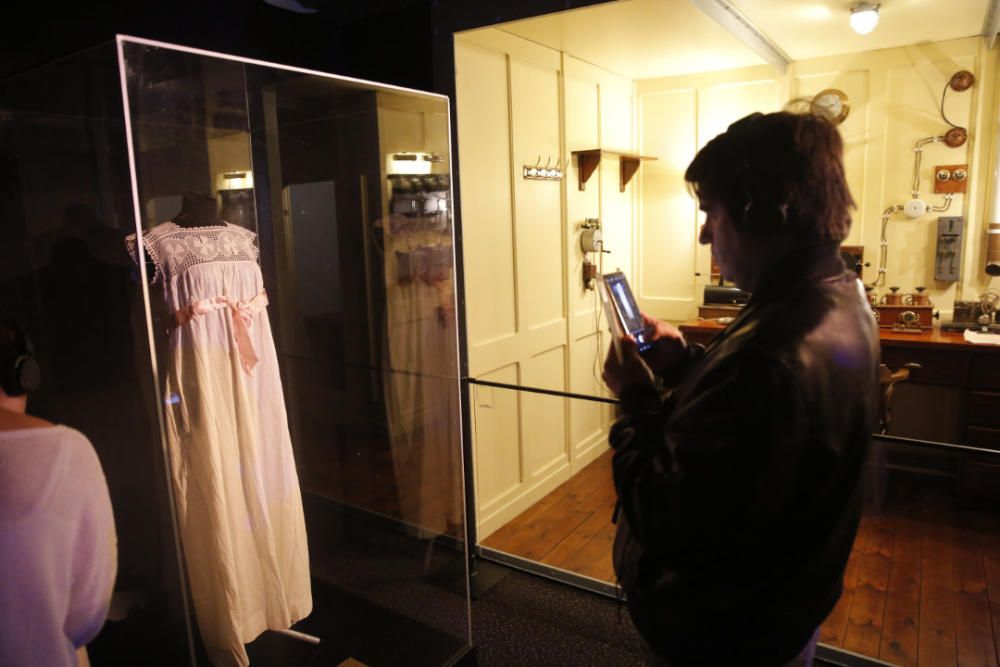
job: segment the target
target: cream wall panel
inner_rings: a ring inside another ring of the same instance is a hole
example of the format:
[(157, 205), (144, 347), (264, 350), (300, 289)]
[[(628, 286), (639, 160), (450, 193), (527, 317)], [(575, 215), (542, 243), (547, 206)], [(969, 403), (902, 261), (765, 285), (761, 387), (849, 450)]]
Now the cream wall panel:
[[(608, 396), (607, 390), (600, 377), (602, 372), (604, 356), (607, 351), (606, 347), (610, 342), (608, 329), (599, 303), (594, 303), (597, 307), (593, 312), (577, 315), (574, 329), (581, 333), (572, 339), (572, 361), (570, 367), (570, 392), (595, 396)], [(595, 301), (599, 298), (595, 295)]]
[[(969, 128), (972, 138), (967, 146), (955, 150), (938, 143), (925, 147), (921, 175), (921, 197), (935, 205), (943, 200), (932, 192), (933, 165), (968, 162), (973, 165), (969, 196), (956, 196), (948, 213), (932, 213), (914, 222), (898, 214), (889, 222), (888, 282), (909, 291), (919, 284), (927, 286), (935, 303), (946, 319), (956, 296), (970, 298), (990, 285), (981, 269), (986, 207), (985, 185), (990, 143), (995, 127), (997, 51), (989, 52), (977, 37), (929, 44), (794, 62), (785, 77), (763, 67), (636, 82), (640, 111), (641, 152), (661, 157), (661, 163), (644, 164), (639, 252), (640, 304), (661, 315), (694, 317), (693, 309), (685, 316), (646, 301), (652, 286), (664, 280), (662, 265), (657, 264), (647, 217), (669, 208), (682, 187), (680, 166), (675, 184), (659, 182), (658, 178), (668, 178), (662, 159), (671, 152), (647, 146), (651, 136), (688, 132), (696, 135), (698, 148), (737, 119), (753, 111), (773, 112), (795, 97), (809, 98), (823, 88), (834, 87), (847, 91), (852, 103), (851, 115), (840, 128), (845, 144), (845, 166), (849, 185), (858, 206), (847, 243), (864, 245), (870, 266), (864, 280), (875, 280), (882, 210), (891, 205), (904, 203), (910, 196), (915, 141), (948, 130), (937, 109), (944, 84), (955, 71), (968, 68), (977, 76), (977, 85), (968, 93), (948, 93), (946, 111), (951, 121)], [(936, 223), (938, 215), (964, 215), (968, 225), (962, 280), (958, 285), (933, 281)], [(695, 90), (698, 107), (697, 121), (679, 127), (661, 128), (651, 112), (654, 96), (683, 90)], [(696, 281), (692, 299), (699, 302), (710, 259), (707, 248), (697, 249), (696, 270), (704, 275)], [(695, 155), (678, 150), (684, 167)], [(671, 280), (672, 287), (683, 295), (684, 285)]]
[(537, 328), (522, 332), (517, 335), (495, 340), (470, 350), (470, 377), (482, 377), (483, 375), (514, 361), (521, 362), (534, 355), (536, 350), (543, 350), (566, 344), (565, 321), (560, 320)]
[(704, 103), (700, 108), (699, 139), (700, 146), (704, 145), (715, 136), (725, 131), (730, 124), (753, 112), (770, 112), (780, 110), (785, 102), (781, 95), (782, 87), (776, 77), (763, 79), (715, 85), (709, 88)]
[[(870, 102), (871, 88), (871, 76), (869, 70), (853, 70), (801, 75), (793, 78), (792, 89), (792, 98), (810, 99), (824, 89), (835, 88), (845, 92), (850, 100), (851, 112), (839, 128), (844, 143), (844, 166), (849, 187), (857, 207), (852, 213), (852, 228), (849, 236), (844, 243), (848, 245), (862, 245), (866, 222), (873, 219), (878, 220), (882, 209), (873, 189), (864, 187), (870, 178), (869, 165), (871, 151), (881, 142), (882, 124), (871, 125), (872, 117)], [(868, 252), (865, 260), (877, 259), (877, 253)], [(864, 276), (866, 280), (874, 279), (875, 274)]]
[[(594, 174), (583, 192), (578, 188), (578, 166), (574, 161), (566, 177), (567, 256), (571, 259), (567, 279), (571, 316), (568, 321), (568, 335), (570, 342), (570, 368), (569, 391), (596, 396), (606, 395), (606, 390), (599, 378), (607, 341), (604, 333), (607, 328), (597, 291), (585, 289), (582, 279), (583, 252), (580, 246), (581, 224), (586, 218), (597, 218), (608, 224), (603, 231), (607, 247), (617, 245), (623, 257), (630, 241), (621, 234), (627, 233), (610, 212), (616, 199), (629, 197), (616, 192), (608, 199), (600, 182), (608, 177), (599, 172)], [(564, 55), (565, 77), (564, 108), (566, 153), (611, 145), (611, 141), (618, 142), (617, 148), (631, 148), (626, 139), (632, 128), (631, 109), (632, 82), (568, 55)], [(608, 421), (607, 411), (593, 410), (586, 401), (570, 400), (570, 439), (574, 470), (588, 462), (579, 458), (593, 442), (593, 420), (597, 418), (602, 442)], [(592, 255), (591, 259), (610, 271), (613, 265), (609, 255)], [(609, 125), (624, 133), (611, 140), (606, 138)], [(617, 160), (613, 160), (614, 181), (617, 185)], [(618, 104), (608, 103), (608, 99), (624, 101)]]
[[(520, 444), (520, 423), (519, 400), (517, 392), (499, 388), (470, 385), (472, 407), (476, 488), (478, 505), (481, 511), (486, 512), (518, 490), (522, 482)], [(518, 384), (518, 368), (513, 363), (483, 377), (490, 381), (508, 384)]]
[[(602, 207), (603, 189), (598, 185), (601, 175), (595, 175), (585, 191), (579, 191), (577, 165), (571, 165), (566, 181), (567, 255), (570, 259), (567, 281), (571, 316), (568, 322), (568, 334), (570, 342), (570, 365), (569, 392), (602, 397), (607, 393), (600, 375), (607, 344), (606, 325), (597, 292), (585, 289), (581, 277), (584, 254), (580, 246), (580, 222), (591, 217), (611, 222), (612, 240), (615, 244), (615, 221), (609, 217), (608, 208)], [(564, 112), (566, 152), (602, 147), (631, 148), (632, 122), (632, 82), (564, 54), (565, 79)], [(571, 398), (568, 402), (571, 471), (575, 473), (607, 449), (606, 433), (612, 415), (608, 405)], [(605, 255), (590, 257), (608, 269)], [(628, 196), (616, 192), (612, 200)]]
[(559, 69), (561, 65), (561, 55), (558, 51), (496, 28), (486, 28), (478, 30), (469, 31), (456, 35), (456, 44), (472, 44), (494, 52), (508, 54), (513, 59), (526, 63), (531, 63), (549, 69)]
[(632, 86), (608, 82), (601, 86), (602, 147), (623, 150), (628, 150), (634, 145), (632, 128), (633, 124), (633, 109)]
[(640, 224), (638, 247), (640, 267), (635, 288), (640, 308), (661, 319), (679, 320), (688, 318), (698, 304), (696, 273), (698, 222), (695, 202), (688, 191), (682, 174), (696, 151), (697, 91), (691, 87), (641, 95), (639, 103), (639, 113), (641, 128), (640, 153), (659, 158), (643, 164)]
[[(565, 74), (565, 107), (573, 111), (565, 115), (565, 128), (566, 142), (570, 150), (582, 150), (597, 147), (600, 140), (600, 117), (598, 83), (594, 81), (580, 78), (569, 73)], [(575, 193), (582, 195), (586, 194), (576, 189)]]
[[(458, 127), (461, 174), (469, 337), (469, 373), (473, 377), (491, 376), (498, 369), (520, 368), (519, 384), (563, 390), (576, 385), (588, 394), (604, 391), (593, 372), (603, 360), (604, 339), (596, 293), (583, 289), (579, 224), (587, 217), (600, 217), (615, 248), (614, 265), (629, 270), (633, 245), (636, 186), (618, 193), (618, 161), (609, 158), (582, 193), (577, 187), (577, 166), (564, 163), (571, 150), (605, 147), (630, 150), (635, 146), (633, 82), (496, 29), (461, 35), (456, 40)], [(503, 444), (483, 439), (483, 428), (474, 430), (477, 478), (483, 480), (477, 506), (480, 534), (485, 536), (537, 501), (606, 448), (605, 434), (611, 411), (604, 406), (515, 391), (517, 395), (521, 479), (511, 484), (509, 451), (484, 452)], [(563, 182), (525, 181), (521, 176), (522, 165), (535, 163), (539, 157), (554, 164), (562, 158), (566, 175)], [(504, 474), (494, 479), (482, 470), (491, 460), (502, 460)], [(580, 429), (571, 431), (576, 405), (580, 404)], [(493, 166), (470, 172), (469, 165), (485, 161)], [(488, 215), (479, 215), (482, 206), (492, 206)], [(483, 87), (492, 91), (488, 99), (481, 94)], [(484, 156), (481, 147), (496, 149)], [(486, 408), (477, 408), (477, 419)]]
[[(523, 474), (526, 481), (533, 481), (544, 477), (560, 466), (568, 466), (568, 456), (566, 424), (568, 399), (552, 396), (524, 392), (520, 396), (522, 408)], [(565, 345), (541, 353), (527, 360), (523, 366), (522, 381), (527, 386), (561, 391), (564, 386), (562, 379), (565, 373), (566, 355)]]
[[(852, 112), (841, 128), (846, 147), (845, 162), (853, 195), (859, 204), (849, 242), (865, 245), (866, 259), (874, 265), (865, 272), (865, 281), (875, 280), (882, 211), (891, 205), (904, 203), (911, 195), (914, 141), (942, 133), (948, 128), (937, 111), (944, 82), (958, 69), (970, 69), (977, 77), (977, 85), (967, 93), (948, 92), (945, 111), (951, 119), (970, 128), (970, 144), (957, 150), (936, 144), (925, 147), (921, 173), (921, 197), (935, 205), (943, 200), (932, 193), (932, 166), (970, 161), (970, 190), (968, 196), (956, 197), (947, 213), (934, 213), (914, 222), (897, 213), (889, 223), (887, 234), (889, 239), (888, 282), (906, 289), (925, 283), (944, 320), (948, 319), (955, 298), (972, 298), (989, 286), (980, 264), (985, 228), (985, 174), (980, 166), (988, 154), (987, 145), (995, 130), (996, 50), (989, 52), (980, 38), (967, 38), (856, 54), (800, 61), (793, 65), (797, 83), (805, 83), (797, 94), (807, 95), (823, 82), (844, 90), (851, 97)], [(961, 280), (958, 284), (933, 282), (936, 219), (937, 215), (963, 215), (966, 219), (966, 241)], [(865, 142), (864, 174), (859, 174), (860, 142)], [(861, 76), (868, 79), (868, 95), (862, 95)]]
[(779, 76), (773, 67), (766, 65), (696, 74), (640, 80), (635, 82), (636, 90), (638, 95), (670, 89), (689, 88), (709, 89), (721, 86), (728, 86), (739, 83), (770, 80), (775, 79)]
[[(601, 169), (592, 176), (585, 191), (579, 191), (577, 169), (573, 168), (566, 184), (568, 257), (576, 259), (567, 276), (572, 316), (569, 321), (570, 356), (570, 391), (597, 396), (608, 395), (602, 381), (598, 381), (607, 343), (605, 334), (607, 327), (596, 290), (585, 290), (581, 277), (584, 254), (580, 247), (580, 223), (590, 216), (602, 221), (605, 247), (612, 250), (612, 254), (590, 255), (602, 271), (609, 271), (618, 266), (628, 269), (632, 250), (633, 187), (626, 193), (618, 192), (618, 160), (612, 156), (604, 156)], [(565, 98), (566, 152), (600, 147), (629, 150), (634, 147), (633, 82), (565, 54), (566, 86)], [(589, 462), (594, 444), (593, 419), (597, 419), (602, 432), (598, 438), (603, 447), (610, 412), (583, 401), (570, 401), (571, 448), (574, 470)]]
[(606, 252), (601, 259), (605, 273), (621, 269), (630, 279), (634, 283), (633, 264), (633, 229), (631, 192), (636, 182), (635, 177), (630, 183), (625, 194), (619, 192), (620, 173), (620, 163), (618, 157), (613, 155), (605, 155), (593, 179), (598, 175), (601, 195), (601, 217), (603, 228), (603, 235)]
[[(579, 168), (578, 161), (572, 158), (565, 173), (567, 235), (566, 235), (568, 267), (566, 280), (569, 299), (569, 313), (593, 313), (595, 291), (585, 289), (582, 279), (582, 266), (585, 257), (580, 244), (581, 230), (580, 225), (586, 218), (600, 218), (600, 193), (597, 187), (592, 186), (583, 191), (578, 188)], [(565, 79), (565, 108), (574, 111), (565, 115), (565, 154), (570, 157), (573, 150), (584, 150), (599, 147), (600, 141), (599, 87), (595, 81), (579, 78), (571, 73), (579, 68), (571, 68), (568, 63)], [(570, 338), (575, 337), (571, 326)]]
[[(469, 374), (474, 378), (499, 379), (507, 383), (564, 389), (567, 379), (567, 329), (565, 290), (565, 240), (561, 183), (523, 180), (521, 166), (549, 159), (554, 166), (562, 154), (560, 54), (494, 29), (456, 40), (459, 154), (462, 158), (463, 235), (465, 239), (466, 295), (469, 333)], [(477, 517), (481, 538), (487, 536), (563, 482), (569, 476), (566, 410), (563, 400), (513, 390), (493, 389), (492, 395), (500, 406), (484, 417), (488, 409), (477, 406), (473, 446), (478, 484)], [(477, 173), (468, 172), (469, 165), (483, 165)], [(480, 56), (470, 68), (470, 53)], [(517, 479), (510, 474), (516, 457)], [(498, 464), (499, 475), (487, 469)], [(482, 145), (498, 150), (483, 152)], [(477, 285), (469, 273), (480, 278)]]
[[(604, 395), (604, 387), (601, 379), (602, 365), (605, 349), (605, 337), (599, 332), (594, 332), (574, 342), (574, 352), (571, 359), (572, 364), (571, 375), (573, 381), (570, 392), (594, 396)], [(606, 434), (606, 421), (609, 407), (605, 404), (575, 399), (570, 401), (570, 441), (574, 447), (574, 456), (596, 439), (604, 441)]]
[(510, 145), (507, 89), (508, 65), (504, 55), (456, 43), (457, 123), (461, 154), (468, 157), (460, 161), (467, 328), (470, 349), (482, 342), (512, 334), (516, 331), (514, 238), (511, 199)]
[[(641, 171), (631, 180), (624, 193), (620, 192), (620, 161), (617, 156), (605, 155), (599, 169), (601, 195), (602, 221), (606, 246), (610, 253), (603, 256), (603, 267), (605, 271), (620, 269), (634, 282), (633, 261), (635, 242), (633, 203), (635, 190), (641, 176)], [(631, 151), (635, 148), (632, 129), (633, 123), (633, 87), (617, 77), (606, 77), (600, 88), (601, 112), (601, 144), (603, 148)]]
[[(961, 58), (956, 60), (917, 63), (892, 67), (888, 70), (886, 139), (887, 165), (882, 196), (884, 206), (903, 203), (911, 197), (914, 144), (920, 139), (941, 134), (947, 129), (937, 110), (941, 91), (952, 72), (950, 68), (976, 70), (975, 58)], [(885, 286), (900, 286), (904, 292), (911, 292), (915, 286), (927, 286), (936, 305), (950, 307), (954, 299), (955, 287), (953, 283), (939, 283), (934, 280), (934, 256), (936, 248), (937, 217), (943, 215), (963, 215), (966, 211), (966, 196), (956, 195), (947, 213), (930, 213), (914, 220), (897, 214), (890, 221), (886, 233), (889, 251)], [(943, 203), (943, 196), (933, 194), (933, 165), (965, 163), (970, 162), (969, 144), (958, 148), (950, 148), (941, 143), (924, 146), (921, 163), (919, 197), (931, 204)], [(972, 111), (972, 94), (951, 94), (946, 106), (946, 112), (953, 123), (968, 127)]]
[[(566, 178), (567, 256), (570, 260), (566, 278), (571, 316), (568, 323), (571, 354), (576, 354), (576, 341), (606, 326), (600, 320), (601, 308), (595, 291), (586, 289), (582, 281), (582, 266), (584, 254), (580, 246), (581, 231), (580, 224), (587, 218), (599, 218), (604, 226), (602, 231), (606, 248), (618, 248), (616, 255), (591, 255), (591, 261), (597, 261), (603, 270), (610, 270), (616, 265), (627, 266), (631, 248), (631, 190), (623, 194), (618, 192), (618, 163), (616, 158), (606, 155), (602, 160), (602, 168), (592, 176), (584, 192), (578, 188), (578, 163), (572, 162)], [(564, 53), (565, 81), (564, 97), (565, 153), (602, 147), (628, 150), (632, 149), (633, 122), (632, 113), (633, 83), (629, 80)], [(613, 180), (614, 192), (608, 190)], [(585, 348), (583, 353), (589, 356), (591, 352)]]
[(768, 112), (780, 109), (788, 92), (788, 84), (769, 67), (753, 67), (733, 71), (663, 78), (636, 82), (640, 144), (640, 153), (659, 158), (654, 162), (647, 162), (640, 168), (641, 186), (639, 225), (635, 253), (638, 263), (635, 279), (640, 307), (661, 319), (679, 321), (695, 318), (710, 271), (710, 250), (698, 244), (697, 239), (702, 219), (695, 200), (688, 192), (683, 174), (697, 150), (739, 118), (756, 111)]
[(1000, 222), (1000, 207), (994, 208), (993, 204), (998, 198), (997, 188), (1000, 184), (996, 179), (1000, 171), (1000, 163), (996, 159), (1000, 113), (1000, 49), (988, 50), (983, 40), (977, 40), (980, 69), (977, 73), (979, 84), (974, 92), (976, 99), (976, 113), (973, 120), (972, 133), (976, 139), (970, 166), (971, 180), (967, 203), (971, 225), (968, 232), (963, 270), (963, 280), (958, 296), (963, 299), (973, 298), (990, 287), (1000, 289), (1000, 278), (992, 278), (984, 272), (986, 252), (985, 236), (989, 222)]
[(523, 179), (520, 174), (521, 164), (535, 164), (539, 157), (553, 166), (560, 160), (559, 72), (533, 64), (511, 61), (511, 90), (515, 180), (514, 184), (518, 299), (520, 329), (532, 329), (563, 318), (563, 257), (561, 192), (559, 182)]

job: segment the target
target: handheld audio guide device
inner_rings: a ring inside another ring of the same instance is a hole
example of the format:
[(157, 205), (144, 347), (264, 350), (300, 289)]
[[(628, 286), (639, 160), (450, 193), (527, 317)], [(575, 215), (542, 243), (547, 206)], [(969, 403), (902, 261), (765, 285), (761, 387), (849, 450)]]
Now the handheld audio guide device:
[(616, 351), (620, 360), (622, 360), (621, 340), (626, 335), (630, 335), (636, 340), (639, 352), (642, 353), (650, 349), (652, 343), (646, 340), (647, 331), (636, 301), (625, 276), (620, 270), (602, 275), (600, 280), (601, 296), (605, 314), (608, 321)]

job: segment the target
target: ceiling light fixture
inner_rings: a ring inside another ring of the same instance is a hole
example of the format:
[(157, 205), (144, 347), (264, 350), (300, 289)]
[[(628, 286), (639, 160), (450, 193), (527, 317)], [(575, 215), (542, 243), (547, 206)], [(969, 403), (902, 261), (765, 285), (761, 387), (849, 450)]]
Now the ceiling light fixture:
[(877, 25), (879, 20), (879, 9), (880, 5), (866, 2), (860, 2), (852, 7), (850, 11), (850, 23), (855, 32), (862, 35), (871, 33)]

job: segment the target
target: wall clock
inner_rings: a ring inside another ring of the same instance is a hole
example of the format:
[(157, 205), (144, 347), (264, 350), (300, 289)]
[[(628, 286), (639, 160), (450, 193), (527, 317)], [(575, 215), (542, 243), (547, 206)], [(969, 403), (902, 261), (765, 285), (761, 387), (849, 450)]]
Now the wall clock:
[(831, 88), (823, 90), (816, 94), (812, 99), (810, 103), (810, 111), (827, 118), (835, 125), (838, 125), (844, 121), (848, 115), (850, 110), (850, 105), (848, 97), (843, 91)]

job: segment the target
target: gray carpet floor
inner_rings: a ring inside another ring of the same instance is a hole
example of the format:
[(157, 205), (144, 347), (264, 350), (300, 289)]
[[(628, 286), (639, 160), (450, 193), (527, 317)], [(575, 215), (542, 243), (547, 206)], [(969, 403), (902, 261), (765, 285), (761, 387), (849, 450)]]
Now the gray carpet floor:
[[(473, 641), (476, 648), (476, 664), (485, 667), (640, 667), (642, 662), (639, 636), (624, 606), (612, 599), (543, 578), (512, 570), (497, 583), (472, 601), (472, 623)], [(817, 659), (813, 667), (826, 667), (834, 664)]]

